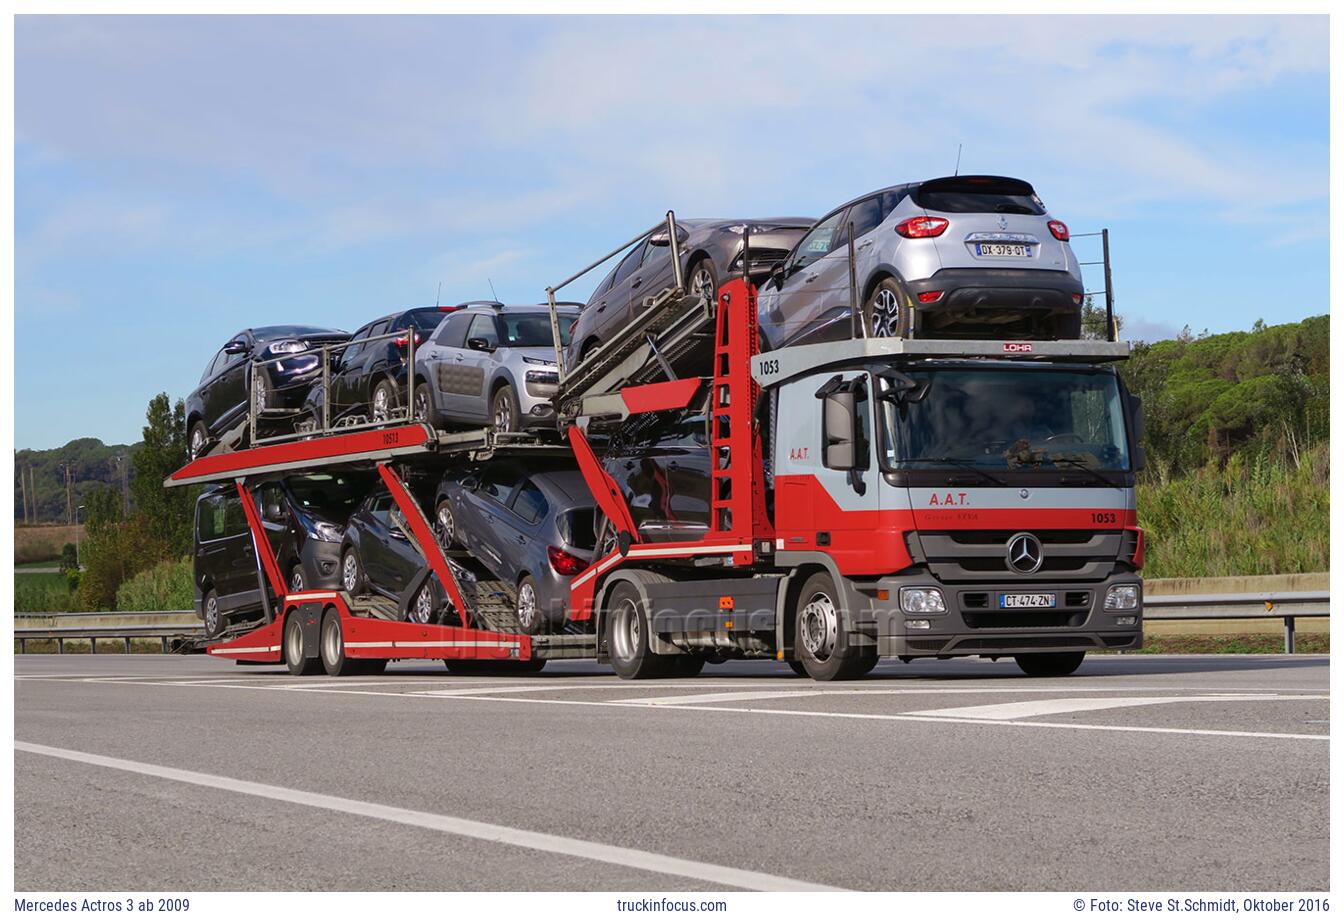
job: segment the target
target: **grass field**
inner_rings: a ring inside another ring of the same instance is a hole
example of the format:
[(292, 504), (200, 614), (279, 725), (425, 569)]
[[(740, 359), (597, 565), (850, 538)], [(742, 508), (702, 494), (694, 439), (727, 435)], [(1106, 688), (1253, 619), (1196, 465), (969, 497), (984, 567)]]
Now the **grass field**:
[(76, 542), (76, 529), (83, 538), (84, 525), (73, 526), (67, 525), (45, 525), (29, 526), (15, 525), (14, 530), (14, 560), (16, 565), (26, 563), (33, 563), (58, 559), (65, 544)]
[(59, 573), (35, 573), (16, 570), (14, 604), (15, 612), (60, 612), (77, 611), (81, 609), (76, 596), (70, 589), (66, 577)]

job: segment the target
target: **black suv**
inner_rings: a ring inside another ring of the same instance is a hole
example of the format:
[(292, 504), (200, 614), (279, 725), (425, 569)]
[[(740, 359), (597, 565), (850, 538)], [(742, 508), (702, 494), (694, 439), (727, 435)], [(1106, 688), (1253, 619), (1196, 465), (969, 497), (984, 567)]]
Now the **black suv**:
[(369, 489), (370, 478), (367, 474), (320, 473), (277, 479), (263, 483), (257, 491), (263, 526), (290, 591), (295, 592), (317, 589), (337, 589), (341, 587), (340, 557), (346, 521)]
[(213, 487), (203, 493), (196, 502), (193, 565), (196, 613), (202, 618), (206, 634), (215, 637), (222, 633), (230, 620), (256, 618), (262, 614), (262, 606), (255, 550), (241, 500), (232, 485)]
[[(321, 359), (319, 354), (304, 354), (288, 359), (283, 356), (347, 340), (350, 334), (340, 330), (308, 326), (287, 325), (246, 329), (236, 335), (216, 354), (203, 373), (199, 385), (186, 399), (186, 427), (191, 459), (201, 456), (210, 443), (247, 419), (250, 393), (255, 387), (258, 403), (263, 408), (301, 408), (310, 387), (321, 378)], [(252, 375), (253, 359), (266, 360), (266, 374)]]
[(330, 394), (325, 393), (320, 384), (311, 389), (304, 404), (305, 414), (320, 426), (323, 418), (323, 400), (329, 399), (329, 422), (333, 425), (356, 416), (364, 416), (374, 422), (384, 422), (404, 409), (407, 387), (406, 361), (410, 335), (414, 335), (417, 347), (429, 336), (448, 312), (452, 312), (456, 306), (416, 308), (387, 315), (363, 325), (351, 336), (348, 345), (333, 355), (330, 373)]

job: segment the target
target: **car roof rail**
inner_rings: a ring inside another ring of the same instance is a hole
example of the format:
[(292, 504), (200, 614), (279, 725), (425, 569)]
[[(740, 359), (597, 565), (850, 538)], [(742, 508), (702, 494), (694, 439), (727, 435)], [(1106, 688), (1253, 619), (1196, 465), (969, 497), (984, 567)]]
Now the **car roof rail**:
[[(576, 301), (558, 300), (554, 303), (558, 306), (585, 307), (587, 303)], [(537, 306), (549, 306), (549, 302), (539, 302)]]
[(506, 305), (496, 300), (467, 300), (456, 305), (460, 309), (475, 306), (488, 306), (497, 309), (502, 308)]

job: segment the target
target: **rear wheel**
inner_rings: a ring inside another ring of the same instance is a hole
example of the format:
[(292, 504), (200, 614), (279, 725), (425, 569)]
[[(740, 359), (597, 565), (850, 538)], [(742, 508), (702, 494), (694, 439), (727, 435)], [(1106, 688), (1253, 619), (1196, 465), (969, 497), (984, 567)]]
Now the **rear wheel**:
[(515, 611), (519, 626), (524, 633), (531, 635), (535, 635), (543, 631), (544, 623), (544, 618), (538, 599), (535, 583), (531, 576), (524, 576), (519, 582), (517, 590)]
[(869, 295), (863, 309), (864, 321), (871, 337), (909, 337), (910, 333), (911, 307), (909, 298), (895, 278), (882, 279)]
[(203, 624), (206, 636), (214, 638), (223, 632), (226, 620), (220, 610), (217, 593), (211, 588), (204, 594), (202, 607), (203, 617)]
[(491, 418), (496, 432), (513, 432), (518, 430), (519, 422), (519, 407), (512, 387), (506, 384), (500, 387), (496, 392), (492, 400)]
[(809, 676), (818, 681), (846, 680), (863, 674), (863, 660), (857, 648), (850, 644), (848, 634), (844, 626), (840, 597), (829, 575), (818, 571), (808, 578), (798, 596), (795, 618), (795, 644), (798, 657)]
[(300, 616), (296, 613), (290, 615), (285, 623), (282, 643), (285, 663), (290, 673), (296, 676), (303, 676), (316, 673), (321, 665), (318, 660), (305, 657)]
[(1014, 656), (1014, 660), (1022, 671), (1031, 677), (1062, 677), (1074, 673), (1082, 663), (1085, 657), (1086, 652), (1070, 652), (1068, 653), (1028, 653)]
[(606, 605), (606, 628), (607, 646), (613, 670), (623, 679), (650, 679), (668, 676), (673, 658), (656, 655), (650, 650), (649, 641), (651, 633), (645, 605), (634, 587), (624, 582), (614, 587)]
[(346, 592), (352, 596), (358, 596), (364, 594), (366, 590), (366, 580), (363, 569), (356, 550), (353, 546), (346, 549), (342, 559), (342, 586)]
[(328, 608), (324, 614), (321, 625), (319, 646), (321, 664), (327, 675), (334, 677), (340, 677), (367, 671), (364, 662), (350, 660), (346, 657), (343, 638), (343, 630), (340, 615), (334, 608)]

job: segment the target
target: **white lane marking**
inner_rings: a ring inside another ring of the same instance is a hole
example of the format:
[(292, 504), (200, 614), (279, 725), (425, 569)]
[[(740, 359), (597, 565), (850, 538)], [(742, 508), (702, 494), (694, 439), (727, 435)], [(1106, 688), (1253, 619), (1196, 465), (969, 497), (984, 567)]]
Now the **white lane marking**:
[(307, 791), (20, 741), (14, 741), (14, 749), (28, 753), (279, 801), (382, 820), (454, 835), (553, 853), (657, 873), (694, 879), (721, 886), (761, 891), (831, 891), (844, 890), (789, 878), (600, 843), (451, 816), (413, 810)]
[(1216, 695), (1150, 697), (1058, 698), (976, 706), (947, 708), (913, 711), (905, 714), (914, 715), (1004, 721), (1067, 713), (1185, 702), (1230, 702), (1323, 699), (1329, 699), (1325, 696), (1262, 694), (1222, 694)]
[(908, 692), (893, 688), (889, 690), (882, 690), (770, 690), (681, 695), (640, 699), (613, 700), (610, 702), (637, 702), (643, 705), (660, 706), (688, 703), (701, 703), (772, 699), (787, 699), (835, 695), (849, 695), (881, 693), (886, 692), (898, 694)]

